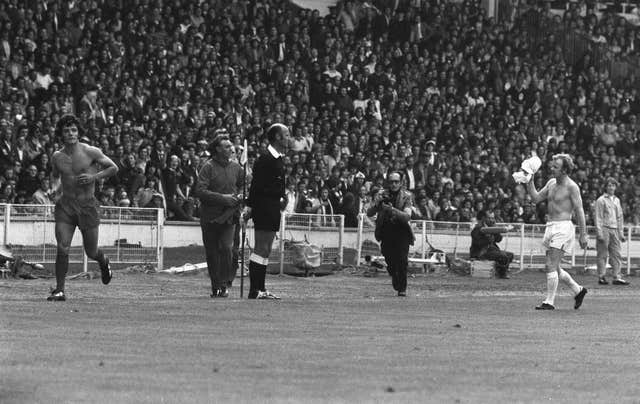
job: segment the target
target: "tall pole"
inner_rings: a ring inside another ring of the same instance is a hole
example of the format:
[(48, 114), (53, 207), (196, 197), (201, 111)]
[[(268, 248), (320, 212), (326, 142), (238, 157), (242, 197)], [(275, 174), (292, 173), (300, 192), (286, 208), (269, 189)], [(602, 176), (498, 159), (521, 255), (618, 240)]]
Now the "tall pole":
[[(243, 298), (244, 278), (245, 256), (246, 226), (246, 220), (241, 213), (240, 221), (241, 229), (241, 260), (240, 269), (241, 273), (240, 282), (240, 298)], [(241, 156), (239, 160), (243, 167), (242, 196), (242, 201), (243, 207), (246, 200), (247, 167), (248, 157), (248, 146), (246, 136), (243, 143), (243, 150)]]

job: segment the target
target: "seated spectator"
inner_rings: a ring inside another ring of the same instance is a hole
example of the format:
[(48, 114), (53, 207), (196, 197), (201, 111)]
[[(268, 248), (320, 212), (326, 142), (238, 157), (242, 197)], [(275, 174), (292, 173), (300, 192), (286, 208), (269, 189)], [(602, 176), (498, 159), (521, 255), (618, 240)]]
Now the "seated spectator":
[(155, 205), (151, 206), (153, 198), (158, 196), (162, 199), (162, 195), (159, 191), (157, 181), (155, 177), (148, 177), (146, 180), (145, 186), (140, 188), (134, 197), (132, 205), (134, 207), (139, 207), (143, 208), (150, 207), (156, 207)]
[(472, 240), (470, 250), (470, 257), (496, 262), (496, 273), (499, 278), (508, 279), (507, 273), (510, 264), (513, 260), (514, 254), (510, 252), (500, 250), (498, 244), (502, 239), (501, 231), (506, 231), (502, 228), (495, 228), (495, 222), (494, 212), (484, 210), (477, 213), (477, 223), (471, 232)]
[(55, 194), (54, 190), (50, 186), (50, 179), (46, 177), (41, 180), (38, 188), (32, 195), (32, 199), (33, 203), (43, 205), (54, 205), (54, 198)]
[(162, 186), (168, 211), (167, 216), (169, 220), (190, 221), (196, 220), (185, 211), (187, 198), (183, 193), (181, 187), (184, 180), (180, 166), (180, 160), (177, 156), (172, 155), (169, 160), (168, 166), (162, 172)]
[(33, 195), (40, 186), (40, 181), (38, 177), (38, 171), (36, 166), (31, 163), (23, 173), (17, 183), (16, 187), (18, 191), (21, 191), (30, 196)]

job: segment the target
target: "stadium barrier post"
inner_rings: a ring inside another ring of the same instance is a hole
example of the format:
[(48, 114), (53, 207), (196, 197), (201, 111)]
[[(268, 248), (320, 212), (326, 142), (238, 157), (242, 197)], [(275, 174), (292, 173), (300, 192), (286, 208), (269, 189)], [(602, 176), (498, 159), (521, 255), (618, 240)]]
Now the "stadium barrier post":
[(459, 234), (459, 223), (456, 223), (456, 232), (454, 248), (454, 259), (457, 259), (457, 250)]
[(281, 216), (280, 230), (279, 249), (280, 270), (279, 272), (280, 276), (284, 276), (284, 239), (286, 220), (288, 213), (283, 212)]
[(7, 246), (8, 242), (8, 237), (11, 219), (11, 204), (7, 204), (3, 206), (5, 206), (4, 219), (4, 224), (3, 245)]
[(356, 266), (359, 267), (361, 262), (362, 244), (363, 231), (364, 221), (364, 215), (363, 213), (359, 213), (358, 218), (358, 225), (356, 245)]
[(157, 229), (156, 238), (157, 264), (157, 271), (163, 270), (163, 242), (164, 220), (164, 208), (157, 208)]
[(343, 214), (339, 215), (339, 221), (340, 225), (339, 230), (339, 238), (338, 243), (339, 241), (338, 256), (338, 265), (342, 267), (343, 263), (343, 253), (344, 227), (344, 221), (345, 217)]
[(47, 231), (47, 216), (48, 205), (44, 205), (43, 210), (42, 208), (43, 221), (42, 219), (43, 224), (42, 247), (43, 245), (42, 252), (42, 262), (45, 262), (46, 258), (46, 243), (47, 237), (46, 239)]
[(627, 238), (626, 242), (627, 246), (627, 262), (626, 275), (630, 275), (631, 271), (631, 254), (630, 256), (631, 250), (630, 248), (631, 244), (631, 238), (632, 234), (631, 227), (630, 225), (627, 229)]
[(524, 248), (525, 228), (525, 224), (523, 223), (521, 224), (520, 235), (520, 271), (524, 271)]
[(121, 245), (121, 239), (122, 209), (120, 208), (118, 209), (117, 230), (117, 236), (116, 240), (119, 240), (117, 241), (116, 250), (116, 261), (120, 261)]
[(426, 222), (427, 221), (424, 220), (420, 221), (422, 227), (421, 230), (421, 234), (422, 238), (421, 243), (422, 243), (421, 247), (422, 259), (426, 259)]

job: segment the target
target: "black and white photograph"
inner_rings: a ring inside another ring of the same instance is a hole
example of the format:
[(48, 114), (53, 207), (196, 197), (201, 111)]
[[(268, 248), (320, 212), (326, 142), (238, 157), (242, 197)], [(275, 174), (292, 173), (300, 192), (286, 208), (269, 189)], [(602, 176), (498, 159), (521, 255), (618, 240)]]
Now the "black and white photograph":
[(48, 0), (0, 0), (0, 340), (0, 404), (72, 403), (640, 403), (640, 0)]

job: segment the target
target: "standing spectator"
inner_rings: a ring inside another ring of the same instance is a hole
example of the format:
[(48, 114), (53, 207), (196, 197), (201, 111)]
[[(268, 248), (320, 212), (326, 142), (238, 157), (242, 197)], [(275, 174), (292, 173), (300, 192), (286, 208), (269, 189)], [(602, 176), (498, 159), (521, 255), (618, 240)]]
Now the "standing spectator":
[(358, 207), (356, 204), (356, 198), (353, 193), (347, 192), (343, 198), (341, 205), (338, 212), (344, 216), (344, 228), (354, 228), (358, 227)]
[(605, 193), (598, 198), (595, 204), (595, 212), (594, 216), (597, 233), (597, 266), (599, 279), (598, 283), (602, 285), (607, 285), (606, 274), (606, 264), (608, 258), (612, 268), (613, 278), (612, 284), (617, 285), (627, 285), (630, 283), (623, 279), (620, 272), (621, 260), (621, 243), (626, 241), (624, 234), (623, 221), (623, 213), (619, 198), (614, 194), (619, 183), (612, 177), (608, 177), (605, 182)]
[(310, 212), (314, 213), (318, 216), (316, 222), (317, 225), (322, 226), (332, 226), (336, 223), (333, 222), (333, 215), (337, 214), (337, 210), (334, 209), (334, 205), (329, 197), (329, 190), (327, 187), (323, 187), (320, 191), (319, 198), (319, 202), (311, 208)]

